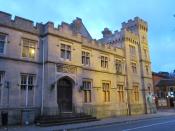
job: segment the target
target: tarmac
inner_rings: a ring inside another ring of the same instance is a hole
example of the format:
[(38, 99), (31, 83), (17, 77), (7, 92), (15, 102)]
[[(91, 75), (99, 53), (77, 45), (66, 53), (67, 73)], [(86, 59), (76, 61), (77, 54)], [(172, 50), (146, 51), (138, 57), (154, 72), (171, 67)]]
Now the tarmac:
[(16, 126), (0, 127), (0, 131), (33, 131), (67, 131), (85, 128), (92, 127), (100, 126), (109, 125), (120, 123), (124, 123), (129, 122), (142, 120), (147, 119), (151, 119), (155, 118), (166, 117), (174, 115), (175, 117), (175, 109), (161, 109), (156, 112), (158, 113), (152, 114), (134, 115), (130, 116), (120, 116), (112, 118), (108, 118), (102, 119), (98, 121), (89, 122), (83, 123), (74, 124), (62, 125), (56, 126), (42, 127), (34, 125), (22, 126)]

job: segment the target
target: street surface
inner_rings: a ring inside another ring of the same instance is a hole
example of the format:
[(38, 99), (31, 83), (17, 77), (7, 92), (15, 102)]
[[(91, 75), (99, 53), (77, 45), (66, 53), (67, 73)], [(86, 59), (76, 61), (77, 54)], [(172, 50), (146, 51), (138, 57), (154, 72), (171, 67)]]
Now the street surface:
[(175, 116), (171, 116), (167, 117), (155, 118), (143, 120), (133, 121), (128, 122), (119, 124), (115, 123), (117, 124), (114, 123), (110, 125), (103, 125), (95, 127), (86, 128), (82, 129), (70, 130), (73, 131), (175, 131)]

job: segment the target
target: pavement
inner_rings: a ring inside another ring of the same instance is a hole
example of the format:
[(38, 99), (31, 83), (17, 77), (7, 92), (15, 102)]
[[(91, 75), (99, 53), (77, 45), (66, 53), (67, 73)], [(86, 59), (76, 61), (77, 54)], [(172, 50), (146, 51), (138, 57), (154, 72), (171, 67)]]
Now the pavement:
[(0, 131), (7, 131), (5, 130), (12, 131), (64, 131), (77, 130), (89, 128), (102, 126), (109, 125), (124, 123), (126, 123), (134, 121), (146, 120), (150, 120), (156, 118), (162, 118), (170, 116), (175, 116), (175, 109), (162, 109), (157, 112), (158, 113), (152, 114), (135, 115), (131, 116), (120, 116), (112, 118), (108, 118), (97, 121), (83, 123), (73, 124), (64, 125), (56, 126), (44, 127), (40, 127), (35, 125), (23, 126), (16, 126), (2, 127), (1, 126)]

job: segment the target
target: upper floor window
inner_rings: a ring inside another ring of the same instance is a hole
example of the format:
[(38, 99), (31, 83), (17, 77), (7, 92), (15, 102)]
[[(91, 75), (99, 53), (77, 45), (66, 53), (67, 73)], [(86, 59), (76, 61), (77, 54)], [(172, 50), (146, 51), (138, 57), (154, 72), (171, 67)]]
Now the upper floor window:
[(116, 60), (116, 73), (118, 74), (122, 74), (122, 64), (121, 60)]
[(36, 54), (36, 41), (31, 40), (27, 39), (23, 39), (22, 44), (23, 45), (22, 50), (22, 57), (32, 59), (34, 59)]
[(85, 80), (83, 81), (83, 85), (84, 99), (85, 104), (86, 103), (90, 103), (91, 101), (91, 91), (92, 85), (90, 80)]
[(5, 50), (5, 45), (7, 40), (7, 36), (4, 34), (0, 34), (0, 54), (4, 54)]
[(148, 57), (147, 51), (148, 50), (144, 49), (144, 54), (146, 60)]
[(147, 65), (145, 66), (146, 72), (147, 76), (149, 73), (149, 66)]
[(82, 64), (85, 65), (90, 65), (90, 53), (88, 52), (82, 51)]
[(101, 56), (101, 67), (104, 68), (108, 68), (108, 57), (104, 56)]
[(133, 62), (131, 64), (132, 71), (133, 73), (137, 73), (137, 64)]
[(102, 84), (103, 94), (104, 102), (109, 102), (110, 100), (110, 83), (106, 82), (103, 82)]
[(71, 60), (71, 46), (69, 45), (61, 44), (61, 58)]
[(136, 50), (135, 46), (129, 45), (130, 53), (131, 56), (136, 56)]
[(117, 86), (118, 90), (118, 95), (120, 104), (122, 102), (124, 102), (124, 86), (123, 85), (119, 85)]

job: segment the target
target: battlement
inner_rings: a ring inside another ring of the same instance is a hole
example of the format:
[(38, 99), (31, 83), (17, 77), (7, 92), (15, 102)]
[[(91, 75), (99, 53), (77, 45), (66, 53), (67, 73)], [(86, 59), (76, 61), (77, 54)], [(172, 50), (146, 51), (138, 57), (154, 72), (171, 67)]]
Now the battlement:
[(39, 35), (39, 33), (43, 25), (44, 24), (39, 23), (35, 24), (37, 25), (35, 26), (33, 21), (17, 16), (14, 17), (14, 21), (12, 18), (12, 15), (5, 12), (0, 11), (0, 25), (7, 27), (13, 28), (14, 29), (21, 30), (27, 32), (28, 32)]
[(123, 22), (122, 25), (122, 29), (128, 29), (134, 32), (139, 29), (143, 30), (147, 32), (148, 28), (148, 26), (147, 22), (138, 17), (135, 17), (134, 20), (130, 19), (126, 22)]
[[(12, 18), (12, 15), (5, 12), (0, 11), (0, 26), (11, 28), (17, 30), (26, 32), (31, 33), (35, 35), (42, 36), (49, 33), (50, 34), (64, 38), (67, 38), (71, 40), (75, 41), (91, 48), (94, 48), (112, 53), (122, 52), (123, 50), (120, 48), (115, 47), (110, 43), (103, 44), (103, 43), (94, 39), (92, 39), (90, 35), (84, 26), (82, 22), (81, 18), (77, 18), (70, 24), (63, 22), (59, 25), (56, 27), (55, 27), (53, 22), (49, 21), (45, 24), (40, 23), (36, 23), (36, 25), (33, 24), (35, 23), (31, 20), (17, 16), (14, 17), (14, 21)], [(106, 35), (110, 35), (113, 36), (118, 34), (119, 39), (117, 40), (122, 40), (122, 37), (119, 32), (117, 34), (117, 30), (113, 35), (111, 31), (106, 28), (105, 32), (103, 32), (108, 34)]]

